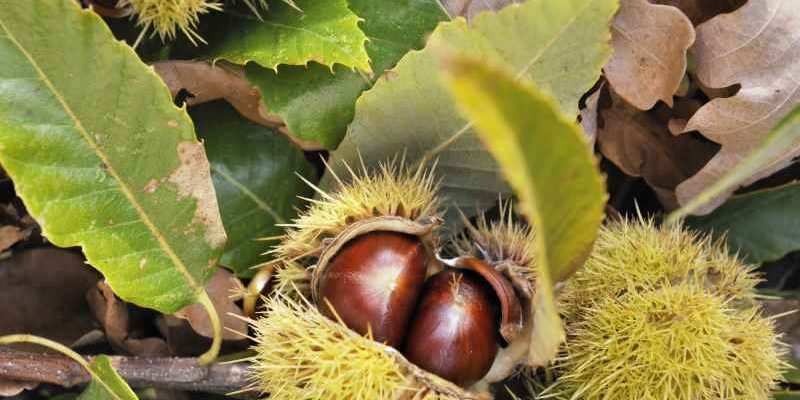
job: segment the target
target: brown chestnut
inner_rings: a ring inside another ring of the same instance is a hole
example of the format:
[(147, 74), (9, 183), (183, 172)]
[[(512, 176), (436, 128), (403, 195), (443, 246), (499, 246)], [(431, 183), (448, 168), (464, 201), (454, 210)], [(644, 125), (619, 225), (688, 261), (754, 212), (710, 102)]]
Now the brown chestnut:
[(416, 311), (407, 335), (404, 353), (408, 360), (420, 367), (464, 387), (468, 387), (482, 378), (489, 370), (499, 349), (499, 315), (496, 304), (498, 302), (491, 287), (476, 272), (457, 270), (445, 270), (429, 278), (422, 291), (419, 305)]
[(397, 348), (402, 344), (410, 318), (416, 306), (419, 294), (425, 280), (428, 257), (425, 247), (417, 236), (387, 231), (375, 231), (358, 236), (346, 243), (335, 255), (321, 276), (319, 285), (320, 311), (330, 318), (335, 319), (333, 312), (325, 302), (329, 302), (345, 325), (364, 336), (370, 330), (375, 340)]

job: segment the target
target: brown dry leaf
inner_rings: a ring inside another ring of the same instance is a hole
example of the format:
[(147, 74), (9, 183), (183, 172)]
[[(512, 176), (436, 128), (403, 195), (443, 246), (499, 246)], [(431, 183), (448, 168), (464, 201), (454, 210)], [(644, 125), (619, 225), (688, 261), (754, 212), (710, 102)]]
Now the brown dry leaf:
[(13, 380), (3, 379), (0, 378), (0, 397), (8, 397), (15, 396), (19, 394), (25, 390), (30, 390), (38, 386), (38, 383), (32, 382), (26, 382)]
[(152, 66), (169, 88), (173, 98), (184, 95), (186, 104), (191, 106), (219, 99), (224, 99), (244, 117), (254, 122), (277, 130), (288, 137), (294, 144), (304, 150), (319, 150), (323, 148), (320, 144), (297, 139), (287, 130), (283, 121), (279, 116), (269, 113), (261, 101), (261, 91), (247, 80), (241, 67), (220, 62), (213, 64), (203, 61), (161, 61), (153, 64)]
[(748, 0), (653, 0), (652, 3), (672, 6), (678, 8), (688, 17), (695, 26), (719, 14), (731, 12), (742, 6)]
[(599, 109), (599, 101), (601, 96), (606, 90), (606, 85), (603, 81), (594, 92), (585, 99), (585, 107), (580, 110), (580, 123), (587, 138), (589, 145), (593, 148), (596, 142), (598, 127)]
[(651, 109), (659, 99), (672, 106), (674, 94), (680, 85), (685, 73), (687, 64), (686, 55), (695, 38), (694, 29), (688, 18), (678, 9), (668, 6), (650, 4), (645, 0), (622, 0), (618, 11), (611, 24), (613, 54), (604, 68), (605, 75), (613, 89), (629, 103), (643, 110)]
[(800, 359), (800, 311), (800, 300), (788, 299), (766, 299), (761, 301), (764, 314), (768, 316), (782, 316), (779, 318), (775, 319), (777, 332), (783, 334), (781, 341), (790, 347), (791, 351), (791, 357), (796, 360)]
[(497, 11), (508, 5), (515, 3), (522, 3), (524, 0), (443, 0), (442, 3), (449, 15), (453, 17), (458, 16), (462, 16), (470, 20), (477, 14), (482, 11), (487, 10)]
[(13, 245), (20, 241), (24, 240), (30, 233), (30, 231), (25, 231), (15, 226), (11, 225), (8, 225), (0, 227), (0, 251), (5, 251)]
[[(800, 0), (760, 0), (750, 2), (735, 12), (717, 16), (698, 27), (696, 44), (690, 50), (697, 60), (696, 76), (706, 87), (719, 88), (740, 84), (741, 88), (734, 97), (713, 99), (696, 112), (686, 125), (685, 132), (696, 130), (722, 146), (720, 151), (698, 174), (679, 185), (677, 192), (680, 203), (685, 204), (736, 164), (754, 149), (771, 130), (775, 124), (800, 102)], [(800, 155), (800, 143), (787, 149), (742, 184), (748, 185), (790, 165), (793, 158)], [(708, 213), (722, 203), (736, 188), (705, 205), (697, 214)]]
[(96, 284), (100, 277), (94, 270), (84, 264), (82, 257), (70, 251), (53, 248), (39, 248), (18, 253), (7, 259), (0, 261), (0, 327), (0, 335), (16, 333), (27, 333), (46, 337), (68, 346), (95, 328), (94, 318), (84, 297), (84, 293)]
[[(223, 339), (228, 340), (245, 340), (243, 334), (247, 332), (247, 324), (244, 319), (242, 311), (231, 298), (232, 294), (242, 292), (241, 282), (229, 271), (219, 267), (216, 272), (206, 285), (206, 290), (220, 316), (224, 328)], [(200, 304), (192, 304), (176, 312), (174, 316), (187, 320), (196, 333), (209, 338), (213, 337), (213, 330), (207, 312)]]
[(141, 356), (170, 356), (169, 348), (163, 339), (154, 337), (138, 339), (131, 336), (129, 314), (126, 304), (115, 296), (111, 288), (104, 282), (98, 282), (96, 286), (88, 290), (86, 294), (87, 301), (98, 321), (102, 324), (108, 340), (116, 352)]
[(647, 112), (641, 111), (626, 102), (612, 91), (612, 106), (601, 111), (602, 122), (597, 136), (600, 152), (628, 175), (641, 176), (654, 190), (666, 208), (674, 208), (677, 204), (674, 193), (674, 187), (701, 168), (716, 151), (717, 146), (689, 135), (673, 136), (667, 128), (666, 118), (660, 117), (658, 112)]

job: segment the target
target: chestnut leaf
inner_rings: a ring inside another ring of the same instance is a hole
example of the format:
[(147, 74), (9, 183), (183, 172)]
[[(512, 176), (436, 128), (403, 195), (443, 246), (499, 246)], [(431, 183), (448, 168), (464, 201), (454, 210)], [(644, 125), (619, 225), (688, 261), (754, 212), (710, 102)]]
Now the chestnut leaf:
[(436, 0), (349, 0), (349, 6), (363, 20), (360, 25), (369, 40), (366, 44), (367, 53), (370, 57), (373, 73), (365, 74), (337, 65), (330, 68), (318, 63), (312, 62), (305, 66), (279, 65), (276, 70), (265, 68), (256, 63), (248, 63), (245, 68), (247, 78), (261, 89), (263, 104), (270, 113), (281, 117), (289, 131), (299, 140), (317, 143), (327, 149), (334, 149), (343, 138), (349, 124), (353, 119), (356, 100), (363, 91), (369, 89), (382, 75), (385, 71), (391, 69), (409, 50), (418, 49), (424, 46), (427, 35), (442, 21), (447, 20), (447, 15)]
[(789, 253), (800, 249), (800, 226), (796, 223), (800, 215), (800, 184), (797, 182), (732, 197), (728, 201), (708, 215), (687, 218), (686, 223), (692, 228), (708, 232), (714, 236), (726, 240), (728, 247), (747, 261), (753, 263), (760, 263), (778, 260)]
[(225, 102), (217, 101), (193, 107), (190, 114), (194, 120), (198, 134), (204, 141), (211, 166), (211, 173), (229, 242), (219, 263), (233, 270), (238, 276), (251, 277), (257, 270), (250, 268), (269, 259), (263, 255), (270, 248), (271, 242), (255, 240), (259, 238), (276, 236), (283, 233), (283, 228), (275, 225), (286, 223), (296, 216), (296, 209), (302, 208), (303, 202), (298, 196), (311, 197), (312, 189), (295, 174), (300, 174), (310, 181), (316, 180), (312, 165), (307, 161), (303, 153), (282, 135), (268, 128), (245, 119)]
[(250, 13), (240, 14), (230, 10), (223, 18), (229, 19), (222, 29), (216, 29), (206, 36), (209, 46), (205, 52), (211, 60), (225, 59), (238, 64), (245, 64), (251, 61), (269, 69), (276, 69), (280, 64), (306, 66), (311, 60), (332, 68), (336, 64), (367, 73), (371, 72), (370, 60), (365, 48), (366, 36), (359, 26), (359, 17), (348, 8), (347, 0), (294, 0), (296, 8), (284, 2), (271, 2), (269, 10), (261, 13), (262, 20)]
[[(484, 12), (475, 16), (469, 24), (461, 17), (439, 24), (423, 50), (406, 54), (399, 63), (357, 101), (355, 118), (350, 126), (346, 137), (332, 156), (330, 163), (339, 176), (348, 176), (343, 164), (359, 165), (361, 157), (368, 168), (399, 154), (404, 154), (408, 164), (437, 162), (437, 173), (441, 180), (441, 195), (448, 199), (451, 213), (446, 219), (452, 226), (460, 221), (455, 205), (470, 217), (495, 204), (499, 193), (510, 193), (509, 186), (498, 177), (499, 169), (476, 135), (468, 119), (459, 113), (441, 78), (434, 49), (444, 47), (455, 53), (462, 53), (508, 67), (517, 77), (530, 79), (554, 96), (560, 110), (570, 117), (577, 116), (579, 98), (592, 87), (610, 53), (608, 42), (610, 38), (609, 23), (617, 7), (617, 0), (529, 0), (523, 3), (509, 5), (496, 12)], [(335, 182), (328, 173), (322, 183), (323, 189), (332, 187)]]
[(494, 68), (472, 58), (458, 58), (448, 59), (446, 69), (450, 88), (463, 114), (474, 123), (480, 138), (497, 161), (520, 202), (522, 211), (532, 223), (536, 234), (537, 264), (537, 287), (532, 309), (533, 325), (529, 362), (542, 365), (554, 359), (564, 335), (553, 292), (553, 284), (566, 279), (582, 265), (589, 253), (603, 219), (606, 196), (604, 184), (591, 149), (586, 144), (585, 135), (572, 118), (559, 111), (555, 101), (527, 80), (518, 81), (510, 71)]
[[(195, 301), (205, 305), (213, 320), (218, 320), (203, 285), (213, 273), (226, 239), (203, 146), (196, 138), (191, 120), (185, 111), (174, 106), (167, 88), (151, 68), (142, 63), (130, 47), (116, 40), (101, 18), (72, 0), (0, 1), (0, 57), (5, 65), (0, 72), (0, 162), (16, 184), (17, 192), (50, 241), (60, 247), (82, 246), (89, 263), (101, 271), (117, 295), (129, 302), (169, 314)], [(218, 340), (203, 361), (214, 359)]]

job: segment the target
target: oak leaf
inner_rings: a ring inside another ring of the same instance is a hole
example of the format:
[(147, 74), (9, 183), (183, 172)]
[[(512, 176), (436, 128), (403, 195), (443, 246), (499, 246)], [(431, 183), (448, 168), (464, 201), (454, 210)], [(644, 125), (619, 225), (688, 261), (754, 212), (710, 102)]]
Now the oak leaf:
[(686, 52), (695, 40), (695, 33), (690, 21), (680, 10), (669, 6), (649, 4), (647, 0), (622, 0), (620, 8), (611, 24), (613, 55), (604, 68), (605, 75), (615, 91), (628, 102), (642, 110), (651, 109), (659, 99), (672, 106), (673, 102), (672, 98), (679, 86), (686, 70)]
[(644, 112), (629, 104), (612, 91), (612, 105), (608, 108), (600, 111), (601, 121), (597, 136), (600, 152), (628, 175), (642, 177), (655, 192), (664, 206), (669, 209), (677, 206), (674, 190), (679, 183), (691, 176), (703, 166), (713, 155), (718, 148), (714, 144), (689, 135), (674, 136), (668, 129), (667, 118), (656, 111)]
[[(698, 131), (722, 146), (720, 152), (698, 173), (678, 186), (677, 195), (680, 203), (685, 204), (736, 164), (756, 147), (779, 120), (800, 102), (800, 7), (800, 2), (793, 0), (763, 0), (750, 2), (735, 12), (718, 16), (697, 27), (697, 41), (690, 51), (697, 60), (696, 76), (706, 87), (721, 88), (738, 84), (742, 87), (734, 97), (713, 99), (697, 111), (688, 122), (683, 132)], [(740, 184), (746, 186), (791, 164), (793, 158), (800, 156), (800, 144), (788, 146)], [(736, 188), (735, 186), (696, 211), (700, 214), (706, 214), (722, 203)]]

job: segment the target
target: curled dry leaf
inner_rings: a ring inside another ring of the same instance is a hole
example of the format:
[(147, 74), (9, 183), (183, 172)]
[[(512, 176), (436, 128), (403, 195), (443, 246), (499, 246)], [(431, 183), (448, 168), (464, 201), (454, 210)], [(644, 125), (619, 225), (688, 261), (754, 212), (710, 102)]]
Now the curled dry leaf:
[(88, 290), (86, 294), (86, 299), (96, 318), (102, 325), (109, 343), (117, 352), (139, 356), (170, 356), (169, 349), (163, 339), (155, 337), (138, 339), (131, 335), (129, 312), (126, 303), (116, 297), (110, 287), (104, 282), (98, 282), (96, 286)]
[[(773, 126), (800, 102), (800, 7), (800, 2), (793, 0), (762, 0), (751, 1), (733, 13), (720, 15), (699, 26), (697, 30), (697, 40), (691, 51), (697, 60), (696, 76), (706, 87), (719, 88), (740, 84), (741, 88), (734, 97), (714, 99), (698, 110), (688, 122), (684, 132), (696, 130), (722, 146), (720, 152), (698, 173), (677, 187), (677, 196), (681, 204), (685, 204), (733, 167), (756, 147), (771, 130)], [(748, 185), (791, 164), (793, 158), (800, 156), (800, 143), (794, 143), (768, 162), (740, 185)], [(697, 214), (706, 214), (722, 203), (737, 188), (732, 188), (698, 210)]]
[(246, 78), (241, 67), (221, 62), (214, 64), (203, 61), (163, 61), (154, 63), (153, 67), (169, 88), (173, 98), (184, 97), (186, 105), (191, 106), (219, 99), (224, 99), (229, 103), (244, 117), (259, 124), (275, 129), (286, 136), (296, 145), (304, 150), (318, 150), (322, 148), (321, 144), (300, 140), (295, 137), (287, 130), (283, 121), (279, 116), (269, 113), (261, 101), (262, 94), (259, 88), (250, 84)]
[(581, 127), (586, 135), (587, 141), (592, 149), (596, 142), (598, 127), (599, 109), (600, 97), (608, 91), (604, 80), (591, 95), (587, 97), (585, 101), (585, 107), (581, 109), (579, 114)]
[[(247, 324), (243, 318), (243, 311), (233, 302), (232, 294), (241, 293), (243, 289), (240, 281), (229, 271), (219, 267), (206, 285), (206, 290), (219, 315), (225, 328), (222, 339), (229, 340), (242, 340), (246, 338), (242, 335), (247, 332)], [(207, 313), (200, 304), (192, 304), (178, 311), (174, 315), (179, 318), (187, 320), (194, 331), (201, 335), (209, 338), (213, 336), (213, 329)]]
[(672, 106), (674, 94), (680, 85), (685, 73), (687, 63), (686, 52), (695, 40), (694, 28), (688, 18), (678, 9), (668, 6), (650, 4), (647, 0), (622, 0), (619, 10), (611, 24), (613, 55), (604, 68), (605, 75), (613, 89), (629, 103), (643, 110), (651, 109), (659, 99)]
[(25, 390), (30, 390), (38, 386), (38, 383), (32, 382), (27, 382), (12, 380), (4, 379), (0, 379), (0, 396), (9, 397), (15, 396), (19, 394)]
[(81, 256), (69, 251), (53, 248), (39, 248), (18, 253), (7, 259), (0, 261), (0, 327), (0, 335), (16, 333), (24, 333), (43, 336), (69, 346), (94, 328), (94, 319), (84, 297), (85, 292), (99, 280), (99, 275), (85, 264)]
[(667, 122), (669, 115), (661, 110), (647, 112), (641, 111), (626, 102), (612, 91), (611, 95), (612, 101), (611, 107), (600, 111), (602, 122), (598, 131), (597, 139), (601, 153), (628, 175), (641, 176), (654, 190), (662, 203), (668, 209), (677, 206), (674, 190), (678, 184), (694, 174), (713, 156), (717, 149), (716, 145), (690, 135), (673, 136), (668, 129)]

